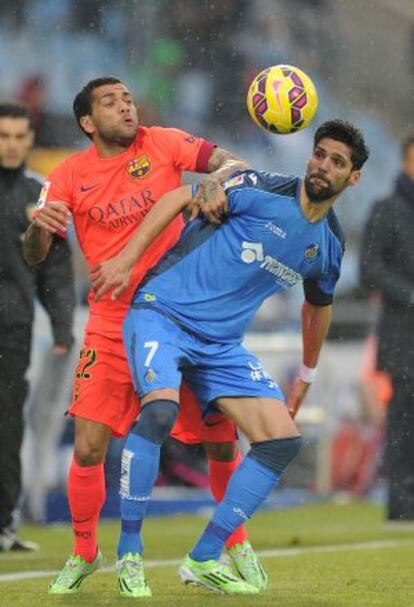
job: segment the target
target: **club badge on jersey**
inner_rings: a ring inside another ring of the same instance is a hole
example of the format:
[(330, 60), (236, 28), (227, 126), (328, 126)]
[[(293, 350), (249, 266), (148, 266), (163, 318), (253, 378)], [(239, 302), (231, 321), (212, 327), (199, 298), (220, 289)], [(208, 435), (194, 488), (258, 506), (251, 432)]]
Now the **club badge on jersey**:
[(129, 175), (132, 179), (142, 179), (147, 176), (151, 169), (151, 163), (147, 155), (144, 155), (130, 161), (127, 166), (127, 170)]
[(313, 262), (318, 258), (320, 253), (320, 249), (318, 244), (311, 244), (306, 248), (304, 256), (305, 261), (309, 263)]

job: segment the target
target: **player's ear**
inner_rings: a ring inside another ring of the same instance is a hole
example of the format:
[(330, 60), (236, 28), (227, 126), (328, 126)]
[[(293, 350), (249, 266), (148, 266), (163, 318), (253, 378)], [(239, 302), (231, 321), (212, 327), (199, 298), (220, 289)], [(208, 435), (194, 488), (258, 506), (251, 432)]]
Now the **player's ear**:
[(353, 170), (349, 178), (348, 184), (351, 186), (352, 186), (356, 185), (359, 181), (361, 177), (361, 171), (359, 170)]
[(92, 120), (91, 116), (88, 114), (86, 115), (81, 117), (80, 120), (80, 124), (83, 130), (90, 135), (92, 135), (95, 131), (95, 127)]

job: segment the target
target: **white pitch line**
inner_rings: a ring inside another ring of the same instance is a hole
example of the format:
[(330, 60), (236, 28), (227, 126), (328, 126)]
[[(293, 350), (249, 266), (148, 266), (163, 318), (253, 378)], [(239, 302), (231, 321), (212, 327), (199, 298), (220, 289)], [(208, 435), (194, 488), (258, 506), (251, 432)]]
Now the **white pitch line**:
[[(266, 558), (275, 557), (279, 558), (288, 557), (292, 557), (305, 554), (320, 553), (328, 553), (367, 550), (372, 550), (414, 546), (414, 540), (381, 540), (377, 541), (370, 541), (358, 543), (319, 546), (311, 547), (274, 549), (258, 551), (258, 556)], [(3, 574), (0, 574), (0, 582), (17, 581), (21, 580), (36, 579), (44, 577), (51, 577), (57, 574), (59, 570), (40, 570), (36, 571), (27, 571)], [(182, 559), (171, 559), (167, 560), (151, 560), (145, 561), (145, 568), (149, 568), (178, 566), (182, 561)], [(115, 566), (104, 566), (99, 571), (104, 573), (115, 571)]]

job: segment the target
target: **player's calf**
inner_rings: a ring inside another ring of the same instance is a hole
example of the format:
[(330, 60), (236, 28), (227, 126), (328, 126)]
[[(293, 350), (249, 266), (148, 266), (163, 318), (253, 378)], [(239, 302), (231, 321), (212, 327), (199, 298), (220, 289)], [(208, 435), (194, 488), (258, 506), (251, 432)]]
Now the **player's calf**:
[(235, 529), (251, 517), (278, 483), (285, 468), (298, 452), (301, 444), (301, 436), (295, 436), (283, 439), (272, 439), (252, 444), (251, 449), (230, 480), (224, 499), (217, 507), (209, 524), (190, 554), (191, 559), (197, 562), (218, 561), (225, 542)]
[(239, 447), (237, 441), (229, 442), (216, 442), (204, 441), (202, 443), (208, 458), (210, 460), (221, 462), (231, 462), (235, 461), (238, 457), (239, 451)]
[[(121, 532), (118, 547), (118, 556), (120, 560), (128, 553), (141, 555), (143, 551), (143, 546), (140, 534), (142, 523), (147, 511), (152, 490), (158, 474), (161, 445), (165, 442), (177, 417), (179, 408), (178, 403), (170, 400), (154, 400), (144, 406), (137, 424), (131, 431), (123, 449), (121, 467)], [(141, 473), (145, 469), (145, 474)]]

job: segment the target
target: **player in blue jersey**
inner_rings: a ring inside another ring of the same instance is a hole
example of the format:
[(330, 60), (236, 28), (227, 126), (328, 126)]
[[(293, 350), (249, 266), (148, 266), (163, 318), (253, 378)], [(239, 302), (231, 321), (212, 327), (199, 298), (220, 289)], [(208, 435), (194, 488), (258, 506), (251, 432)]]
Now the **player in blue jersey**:
[[(368, 153), (362, 134), (351, 124), (336, 120), (322, 124), (315, 133), (313, 152), (308, 163), (304, 179), (251, 170), (239, 173), (217, 188), (217, 208), (225, 204), (225, 217), (207, 209), (215, 224), (207, 223), (202, 216), (187, 224), (178, 242), (151, 271), (137, 290), (124, 326), (124, 339), (133, 380), (143, 408), (139, 421), (128, 437), (122, 460), (121, 495), (123, 502), (121, 539), (118, 547), (119, 555), (127, 558), (136, 572), (137, 597), (146, 586), (142, 563), (141, 525), (158, 471), (160, 445), (166, 440), (179, 408), (179, 387), (183, 377), (196, 395), (206, 417), (218, 410), (230, 417), (249, 439), (252, 447), (231, 479), (224, 499), (215, 509), (212, 519), (180, 568), (181, 579), (224, 593), (254, 594), (267, 585), (264, 574), (262, 588), (255, 588), (236, 576), (219, 561), (224, 542), (231, 532), (252, 515), (279, 481), (281, 474), (300, 448), (301, 438), (294, 422), (295, 415), (315, 375), (319, 354), (330, 324), (332, 300), (344, 250), (344, 239), (332, 207), (344, 188), (357, 184)], [(274, 293), (283, 291), (299, 282), (303, 283), (305, 298), (302, 315), (303, 363), (287, 403), (277, 383), (266, 373), (258, 359), (241, 345), (245, 331), (263, 300)], [(149, 244), (173, 217), (189, 205), (194, 193), (190, 185), (164, 195), (150, 212), (140, 229), (120, 255), (97, 268), (93, 275), (93, 284), (98, 296), (112, 288), (114, 298), (126, 287), (130, 269)]]

